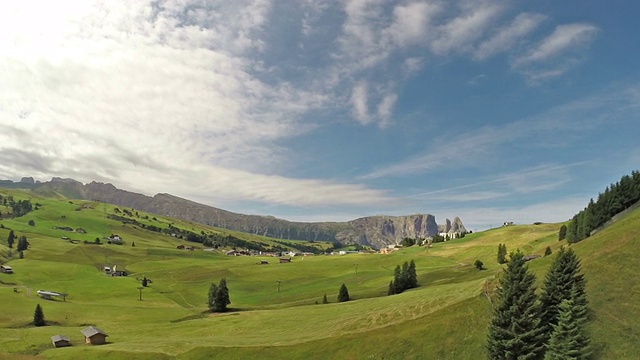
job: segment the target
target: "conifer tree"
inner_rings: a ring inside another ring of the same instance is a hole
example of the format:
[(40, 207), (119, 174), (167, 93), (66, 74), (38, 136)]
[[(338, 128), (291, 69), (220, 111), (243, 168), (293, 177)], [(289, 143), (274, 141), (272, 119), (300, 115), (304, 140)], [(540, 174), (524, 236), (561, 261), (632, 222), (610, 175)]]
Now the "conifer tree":
[(16, 237), (14, 231), (12, 230), (10, 230), (7, 240), (8, 246), (10, 248), (12, 248), (13, 245)]
[(398, 294), (405, 290), (404, 285), (404, 280), (402, 272), (400, 265), (397, 265), (395, 269), (394, 270), (394, 278), (393, 282), (395, 289), (394, 291), (396, 295), (397, 294)]
[(345, 302), (350, 300), (350, 296), (347, 288), (345, 284), (342, 284), (340, 288), (338, 298), (338, 302)]
[(559, 230), (558, 239), (560, 241), (565, 239), (567, 235), (567, 226), (563, 224), (560, 228)]
[(38, 303), (37, 305), (34, 312), (34, 325), (37, 326), (44, 326), (47, 324), (46, 323), (43, 311), (40, 305)]
[(543, 354), (544, 344), (538, 317), (539, 309), (536, 302), (535, 287), (535, 276), (529, 272), (525, 264), (524, 255), (519, 251), (511, 254), (511, 258), (500, 280), (500, 285), (497, 291), (498, 300), (494, 309), (494, 314), (489, 329), (487, 341), (488, 359), (504, 360), (511, 359), (537, 359)]
[(322, 304), (328, 304), (328, 301), (326, 293), (325, 293), (323, 297)]
[(506, 245), (504, 244), (499, 244), (497, 256), (497, 260), (499, 264), (503, 264), (507, 262), (506, 258), (507, 252)]
[(218, 288), (216, 292), (216, 300), (214, 306), (214, 312), (227, 312), (227, 307), (230, 303), (229, 292), (227, 285), (226, 279), (222, 278), (219, 283)]
[(17, 248), (17, 250), (18, 252), (23, 251), (28, 249), (29, 243), (27, 240), (26, 236), (21, 236), (18, 241)]
[(216, 296), (218, 288), (216, 284), (215, 283), (211, 283), (208, 295), (208, 304), (209, 310), (213, 312), (214, 310), (214, 306), (216, 298)]
[(553, 329), (545, 355), (544, 360), (562, 360), (569, 359), (580, 360), (587, 359), (590, 354), (588, 346), (588, 338), (583, 327), (585, 319), (580, 316), (581, 311), (580, 306), (575, 306), (573, 299), (564, 299), (558, 307), (559, 312), (558, 319), (558, 324), (553, 325)]
[(409, 289), (418, 287), (417, 275), (416, 270), (416, 266), (414, 260), (411, 260), (408, 267), (407, 272), (407, 285)]
[(572, 299), (574, 305), (583, 308), (586, 316), (587, 301), (586, 297), (584, 276), (580, 272), (580, 261), (572, 249), (567, 250), (563, 247), (558, 252), (545, 278), (542, 292), (540, 296), (541, 315), (540, 313), (541, 326), (545, 335), (545, 343), (553, 330), (553, 326), (558, 324), (559, 314), (559, 307), (563, 300), (568, 300)]
[(396, 292), (395, 285), (393, 281), (390, 281), (387, 295), (392, 295), (396, 294)]

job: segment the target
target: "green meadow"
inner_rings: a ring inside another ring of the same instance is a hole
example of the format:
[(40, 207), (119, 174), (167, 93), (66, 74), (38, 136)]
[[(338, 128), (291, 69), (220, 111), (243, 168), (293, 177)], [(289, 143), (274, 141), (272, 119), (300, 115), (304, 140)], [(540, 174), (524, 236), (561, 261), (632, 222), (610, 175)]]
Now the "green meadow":
[[(464, 238), (426, 247), (415, 246), (388, 254), (317, 255), (293, 258), (291, 263), (279, 264), (277, 258), (262, 256), (224, 256), (224, 249), (206, 251), (202, 245), (106, 218), (116, 207), (108, 204), (56, 197), (42, 198), (28, 191), (0, 189), (0, 194), (40, 204), (39, 209), (19, 218), (0, 218), (0, 261), (12, 266), (15, 274), (0, 274), (0, 359), (213, 359), (249, 359), (253, 358), (308, 359), (473, 359), (485, 357), (484, 343), (492, 309), (490, 294), (502, 269), (496, 259), (498, 244), (505, 243), (509, 251), (519, 249), (528, 254), (543, 254), (548, 245), (555, 251), (567, 243), (556, 241), (559, 224), (517, 225), (468, 235)], [(596, 235), (572, 246), (582, 260), (592, 312), (589, 325), (595, 357), (605, 359), (633, 359), (640, 353), (640, 316), (640, 291), (636, 271), (640, 247), (640, 210), (634, 211)], [(137, 222), (165, 228), (171, 225), (188, 231), (234, 235), (241, 239), (275, 245), (274, 239), (224, 230), (155, 215), (139, 212)], [(398, 295), (386, 296), (396, 265), (415, 260), (420, 286)], [(209, 286), (226, 277), (231, 297), (231, 311), (221, 314), (209, 314), (206, 303)], [(91, 324), (109, 333), (108, 344), (98, 346), (85, 345), (81, 330)], [(10, 229), (31, 243), (22, 260), (5, 243)], [(553, 257), (544, 257), (529, 262), (540, 284)], [(36, 304), (41, 304), (49, 326), (35, 327), (31, 325)], [(116, 233), (125, 240), (125, 245), (84, 243)], [(49, 337), (59, 334), (69, 336), (74, 346), (54, 349)], [(35, 292), (40, 289), (68, 293), (67, 299), (43, 300)], [(105, 265), (128, 271), (127, 277), (109, 277), (101, 270)], [(338, 289), (344, 282), (353, 300), (337, 304)], [(153, 280), (149, 287), (139, 290), (142, 276)], [(472, 264), (477, 259), (483, 261), (487, 270), (478, 271)], [(61, 230), (55, 227), (83, 228), (86, 234)], [(196, 247), (192, 252), (176, 249), (180, 244)], [(0, 212), (5, 215), (11, 209), (0, 205)], [(322, 248), (330, 246), (324, 243), (308, 244)], [(331, 303), (321, 304), (324, 293)]]

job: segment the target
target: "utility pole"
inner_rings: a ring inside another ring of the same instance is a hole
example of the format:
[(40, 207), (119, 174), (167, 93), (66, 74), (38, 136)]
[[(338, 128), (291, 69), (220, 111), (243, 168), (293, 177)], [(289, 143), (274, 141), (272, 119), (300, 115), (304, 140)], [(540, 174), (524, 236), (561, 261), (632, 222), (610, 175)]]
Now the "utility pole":
[(275, 282), (277, 282), (277, 289), (279, 293), (280, 291), (280, 287), (281, 281), (279, 280)]
[(355, 270), (356, 276), (358, 273), (358, 265), (360, 264), (356, 263), (355, 264)]
[(139, 291), (139, 301), (142, 301), (142, 290), (145, 288), (143, 287), (138, 287)]

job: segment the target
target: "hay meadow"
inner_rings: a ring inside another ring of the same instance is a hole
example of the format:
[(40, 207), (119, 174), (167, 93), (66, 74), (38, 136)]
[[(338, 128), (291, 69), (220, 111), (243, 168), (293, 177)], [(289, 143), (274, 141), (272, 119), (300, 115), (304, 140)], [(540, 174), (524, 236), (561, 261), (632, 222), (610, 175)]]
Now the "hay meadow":
[[(543, 254), (548, 245), (554, 251), (567, 243), (557, 240), (559, 224), (517, 225), (471, 234), (462, 239), (427, 246), (413, 246), (388, 254), (366, 253), (362, 254), (295, 256), (291, 263), (280, 264), (275, 256), (226, 256), (223, 248), (213, 249), (106, 217), (115, 211), (114, 205), (55, 196), (41, 197), (29, 191), (0, 189), (0, 195), (23, 199), (39, 204), (38, 209), (18, 218), (0, 218), (0, 261), (13, 267), (15, 274), (0, 274), (0, 359), (248, 359), (252, 358), (311, 359), (473, 359), (485, 357), (484, 343), (492, 308), (490, 295), (503, 266), (497, 263), (497, 244), (505, 243), (509, 251), (519, 249), (528, 254)], [(629, 314), (640, 314), (639, 286), (636, 273), (640, 243), (640, 211), (636, 210), (587, 240), (572, 246), (582, 260), (592, 312), (589, 325), (596, 359), (630, 359), (640, 352), (640, 318)], [(199, 233), (231, 234), (245, 240), (275, 245), (274, 239), (224, 230), (141, 212), (136, 217), (139, 224), (178, 228)], [(414, 259), (420, 286), (398, 295), (386, 296), (395, 266)], [(230, 312), (214, 315), (207, 311), (207, 293), (211, 283), (215, 283), (226, 277), (231, 297)], [(92, 324), (108, 332), (108, 344), (97, 346), (85, 345), (81, 330)], [(30, 246), (22, 259), (6, 243), (10, 229), (28, 238)], [(540, 284), (554, 254), (529, 262)], [(37, 327), (31, 325), (36, 304), (41, 304), (49, 326)], [(54, 349), (49, 338), (59, 334), (69, 336), (74, 346)], [(37, 289), (67, 293), (66, 299), (44, 300), (37, 295)], [(92, 242), (116, 233), (124, 239), (124, 245)], [(129, 274), (123, 277), (106, 276), (102, 268), (115, 265)], [(353, 300), (337, 303), (338, 288), (345, 283)], [(142, 277), (152, 279), (151, 285), (140, 291)], [(478, 271), (472, 264), (479, 258), (487, 269)], [(83, 229), (86, 233), (64, 231), (64, 227)], [(195, 246), (193, 251), (177, 249), (179, 245)], [(308, 244), (323, 249), (330, 246), (324, 243)], [(330, 303), (321, 304), (325, 293)], [(10, 211), (0, 204), (0, 213)]]

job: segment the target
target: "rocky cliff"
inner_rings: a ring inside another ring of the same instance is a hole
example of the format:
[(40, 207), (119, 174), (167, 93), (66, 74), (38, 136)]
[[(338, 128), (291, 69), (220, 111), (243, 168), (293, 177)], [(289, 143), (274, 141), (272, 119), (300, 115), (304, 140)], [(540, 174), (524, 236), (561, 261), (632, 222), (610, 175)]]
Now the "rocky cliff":
[[(404, 237), (417, 238), (424, 238), (436, 235), (439, 229), (434, 216), (429, 214), (418, 214), (406, 216), (377, 216), (365, 217), (347, 222), (319, 222), (315, 223), (293, 222), (269, 216), (248, 215), (235, 213), (191, 201), (168, 194), (157, 194), (152, 197), (119, 189), (111, 184), (92, 182), (85, 185), (72, 179), (55, 178), (48, 182), (32, 184), (32, 191), (48, 196), (61, 196), (69, 198), (101, 201), (119, 206), (182, 219), (212, 226), (283, 239), (318, 241), (338, 241), (344, 244), (360, 244), (380, 248), (390, 244), (398, 244)], [(455, 218), (453, 224), (447, 219), (449, 229), (465, 229), (459, 218)]]

